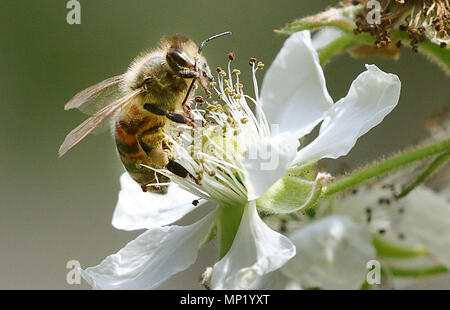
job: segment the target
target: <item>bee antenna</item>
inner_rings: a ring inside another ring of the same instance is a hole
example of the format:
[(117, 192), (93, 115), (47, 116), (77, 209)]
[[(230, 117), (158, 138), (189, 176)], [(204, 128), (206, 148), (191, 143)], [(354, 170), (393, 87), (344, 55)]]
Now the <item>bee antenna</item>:
[(199, 54), (201, 53), (203, 48), (206, 43), (214, 39), (227, 35), (231, 35), (233, 33), (229, 31), (225, 32), (222, 33), (218, 34), (217, 34), (206, 39), (202, 41), (200, 45), (198, 50)]

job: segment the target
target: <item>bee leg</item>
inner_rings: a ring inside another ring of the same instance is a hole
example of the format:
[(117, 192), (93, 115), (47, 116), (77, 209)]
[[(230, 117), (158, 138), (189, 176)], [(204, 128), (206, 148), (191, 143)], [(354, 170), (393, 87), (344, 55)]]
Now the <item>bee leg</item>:
[(166, 169), (170, 171), (176, 175), (181, 177), (183, 178), (187, 178), (185, 177), (189, 176), (197, 183), (195, 184), (199, 184), (199, 181), (181, 165), (171, 159), (169, 159), (169, 163), (167, 164)]
[(179, 76), (186, 79), (191, 78), (198, 78), (199, 76), (198, 72), (194, 71), (195, 70), (185, 69), (181, 69), (178, 73)]
[(183, 104), (183, 107), (182, 105), (184, 113), (188, 115), (191, 115), (191, 107), (187, 104)]
[(194, 127), (194, 121), (192, 118), (179, 113), (174, 112), (170, 112), (166, 114), (166, 117), (170, 120), (174, 122), (182, 124), (186, 124), (190, 126)]
[(193, 120), (188, 117), (182, 114), (174, 112), (167, 112), (165, 108), (159, 105), (149, 103), (145, 103), (147, 104), (144, 104), (144, 109), (156, 115), (165, 116), (172, 121), (177, 123), (184, 124), (193, 124)]
[(182, 178), (186, 178), (189, 174), (189, 173), (183, 166), (176, 162), (171, 159), (169, 159), (169, 163), (167, 164), (166, 169), (170, 171), (176, 175), (182, 177)]
[(172, 121), (178, 123), (182, 124), (186, 124), (188, 121), (187, 117), (182, 114), (176, 113), (174, 112), (170, 112), (166, 114), (166, 117)]

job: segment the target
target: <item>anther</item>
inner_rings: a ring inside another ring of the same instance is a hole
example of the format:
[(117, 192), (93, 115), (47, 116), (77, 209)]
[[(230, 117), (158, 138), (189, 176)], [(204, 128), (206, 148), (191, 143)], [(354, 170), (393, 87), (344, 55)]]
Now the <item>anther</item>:
[(231, 51), (228, 55), (229, 60), (233, 61), (235, 58), (235, 54), (232, 52)]
[(263, 64), (260, 60), (257, 64), (258, 69), (263, 69), (264, 67), (264, 62)]
[(236, 69), (235, 68), (232, 72), (233, 75), (239, 75), (240, 74), (240, 70)]
[(204, 103), (205, 102), (203, 98), (200, 96), (196, 96), (195, 98), (195, 102), (200, 103)]
[(253, 66), (256, 62), (257, 61), (256, 58), (252, 58), (254, 57), (250, 58), (249, 63), (250, 66)]

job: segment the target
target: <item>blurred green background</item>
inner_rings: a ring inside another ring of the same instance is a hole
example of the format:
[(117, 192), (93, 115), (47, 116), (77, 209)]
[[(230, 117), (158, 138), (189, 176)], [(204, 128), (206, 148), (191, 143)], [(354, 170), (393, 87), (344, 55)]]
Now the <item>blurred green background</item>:
[[(258, 0), (205, 1), (167, 0), (89, 1), (81, 0), (81, 25), (67, 25), (66, 20), (66, 0), (47, 0), (33, 1), (1, 0), (0, 5), (0, 144), (0, 289), (71, 289), (90, 288), (85, 284), (69, 286), (66, 282), (66, 262), (72, 259), (79, 260), (83, 267), (95, 265), (108, 255), (117, 251), (140, 232), (124, 232), (113, 229), (110, 223), (118, 192), (118, 178), (123, 169), (115, 153), (115, 147), (110, 135), (91, 136), (61, 159), (57, 159), (57, 150), (67, 132), (84, 120), (85, 116), (77, 111), (65, 112), (62, 107), (75, 93), (105, 78), (124, 72), (132, 59), (143, 50), (154, 47), (162, 35), (183, 33), (198, 42), (210, 35), (227, 30), (233, 31), (233, 35), (210, 43), (204, 51), (212, 68), (223, 65), (227, 62), (226, 54), (233, 50), (237, 56), (236, 67), (240, 68), (245, 82), (249, 57), (256, 57), (269, 65), (283, 43), (284, 37), (276, 35), (272, 30), (296, 18), (319, 12), (336, 1)], [(424, 57), (405, 49), (399, 62), (377, 59), (355, 60), (346, 55), (339, 56), (325, 68), (328, 90), (335, 100), (345, 95), (351, 82), (364, 69), (364, 63), (376, 63), (382, 70), (398, 74), (403, 84), (399, 107), (385, 119), (382, 124), (360, 139), (350, 155), (336, 163), (350, 167), (376, 158), (381, 154), (392, 152), (427, 136), (422, 124), (435, 110), (449, 102), (448, 80), (436, 66), (425, 61)], [(211, 245), (201, 251), (198, 262), (192, 269), (178, 275), (164, 284), (163, 288), (199, 288), (198, 279), (205, 266), (213, 264), (216, 254)]]

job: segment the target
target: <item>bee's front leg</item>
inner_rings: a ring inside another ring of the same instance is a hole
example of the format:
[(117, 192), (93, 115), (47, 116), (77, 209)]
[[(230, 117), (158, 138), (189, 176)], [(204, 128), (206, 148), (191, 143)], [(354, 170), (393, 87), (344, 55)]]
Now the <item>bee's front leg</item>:
[(199, 77), (199, 73), (197, 71), (189, 69), (180, 69), (182, 70), (178, 71), (178, 75), (183, 78), (188, 79), (193, 78), (197, 78)]

